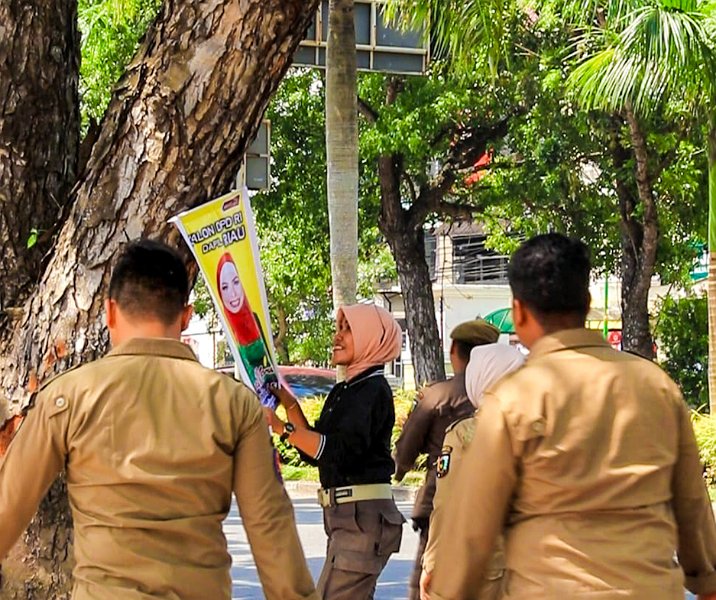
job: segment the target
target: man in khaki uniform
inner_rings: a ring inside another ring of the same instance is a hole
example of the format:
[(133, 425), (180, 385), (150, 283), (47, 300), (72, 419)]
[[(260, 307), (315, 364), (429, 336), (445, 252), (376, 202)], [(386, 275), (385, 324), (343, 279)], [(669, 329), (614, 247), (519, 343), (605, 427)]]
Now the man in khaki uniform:
[[(436, 559), (436, 549), (444, 529), (443, 523), (446, 518), (446, 506), (454, 492), (455, 474), (459, 469), (466, 451), (472, 442), (481, 404), (485, 391), (506, 375), (524, 364), (525, 357), (514, 347), (504, 344), (490, 344), (476, 347), (472, 350), (469, 363), (465, 371), (466, 388), (471, 404), (477, 411), (473, 416), (466, 417), (450, 425), (446, 430), (442, 451), (437, 461), (437, 482), (430, 522), (430, 531), (428, 540), (423, 556), (420, 583), (421, 600), (430, 600), (428, 589)], [(480, 588), (474, 596), (475, 600), (500, 600), (505, 569), (504, 558), (503, 537), (499, 536), (491, 560), (486, 568), (484, 580)]]
[(525, 242), (510, 261), (509, 278), (513, 294), (513, 320), (521, 341), (532, 351), (525, 367), (501, 380), (485, 397), (473, 440), (456, 475), (454, 494), (450, 497), (430, 591), (431, 600), (472, 598), (483, 580), (497, 536), (505, 528), (505, 598), (553, 598), (683, 600), (683, 584), (703, 599), (716, 599), (716, 527), (704, 483), (688, 411), (674, 382), (655, 365), (634, 355), (614, 351), (599, 334), (582, 328), (589, 305), (589, 258), (585, 244), (551, 233)]
[(127, 244), (113, 273), (105, 309), (113, 350), (102, 359), (59, 376), (43, 386), (0, 465), (0, 557), (4, 557), (27, 524), (53, 479), (65, 467), (75, 531), (75, 559), (73, 600), (145, 600), (157, 598), (191, 600), (229, 600), (231, 596), (230, 558), (222, 528), (234, 491), (267, 599), (317, 599), (298, 538), (291, 504), (275, 472), (268, 431), (258, 399), (245, 386), (200, 365), (189, 348), (178, 340), (192, 313), (186, 302), (189, 292), (186, 270), (176, 251), (156, 242), (144, 240)]
[(427, 470), (425, 482), (418, 492), (412, 514), (413, 527), (421, 533), (414, 570), (410, 582), (410, 600), (417, 600), (419, 596), (419, 582), (421, 571), (421, 561), (429, 533), (429, 524), (436, 484), (436, 461), (441, 451), (446, 427), (456, 420), (473, 414), (475, 409), (468, 398), (465, 385), (465, 372), (472, 348), (479, 345), (495, 343), (499, 337), (499, 329), (481, 319), (460, 323), (451, 333), (450, 359), (454, 376), (446, 381), (430, 384), (420, 392), (413, 410), (406, 421), (396, 445), (394, 456), (396, 465), (395, 480), (401, 481), (414, 464), (420, 454), (427, 454)]
[[(478, 416), (474, 415), (457, 421), (449, 426), (446, 430), (442, 454), (438, 460), (438, 472), (440, 479), (434, 499), (434, 504), (430, 522), (430, 534), (422, 558), (422, 571), (420, 584), (421, 592), (420, 600), (431, 600), (428, 590), (437, 555), (437, 549), (440, 543), (440, 535), (444, 533), (443, 521), (447, 518), (446, 510), (454, 491), (457, 467), (462, 463), (463, 457), (474, 436), (475, 426)], [(503, 542), (502, 537), (498, 536), (492, 556), (486, 567), (482, 583), (474, 596), (478, 600), (497, 600), (501, 598), (505, 566)]]

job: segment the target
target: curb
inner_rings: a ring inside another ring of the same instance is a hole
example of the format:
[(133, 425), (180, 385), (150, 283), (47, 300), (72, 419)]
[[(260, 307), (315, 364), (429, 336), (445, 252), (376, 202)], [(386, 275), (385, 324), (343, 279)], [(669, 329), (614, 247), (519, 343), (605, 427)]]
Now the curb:
[(318, 482), (298, 480), (289, 480), (284, 482), (284, 486), (286, 490), (291, 497), (310, 497), (317, 498), (317, 491), (320, 486)]
[[(284, 486), (288, 494), (294, 498), (317, 497), (317, 491), (320, 487), (319, 482), (295, 480), (284, 481)], [(393, 485), (392, 490), (395, 501), (400, 502), (408, 502), (413, 503), (418, 489), (414, 487), (398, 485)]]

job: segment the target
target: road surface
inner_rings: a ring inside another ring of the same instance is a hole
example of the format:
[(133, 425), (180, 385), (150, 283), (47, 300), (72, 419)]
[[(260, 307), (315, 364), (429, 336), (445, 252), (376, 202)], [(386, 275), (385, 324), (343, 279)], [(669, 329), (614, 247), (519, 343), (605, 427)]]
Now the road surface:
[[(247, 540), (235, 505), (224, 525), (232, 559), (233, 600), (263, 600), (264, 598)], [(316, 581), (324, 562), (326, 538), (323, 530), (322, 517), (322, 510), (317, 504), (314, 496), (291, 492), (299, 533), (311, 573)], [(378, 582), (374, 600), (407, 600), (407, 583), (409, 579), (416, 551), (418, 538), (408, 522), (404, 526), (402, 543), (400, 552), (392, 556)], [(398, 507), (407, 519), (413, 502), (398, 502)], [(687, 593), (684, 600), (695, 600), (695, 596)]]
[[(235, 505), (224, 525), (230, 552), (233, 558), (232, 575), (234, 600), (260, 600), (264, 598), (244, 531)], [(324, 562), (326, 547), (326, 538), (323, 528), (321, 509), (313, 496), (293, 498), (293, 502), (299, 533), (311, 573), (316, 581)], [(378, 582), (375, 596), (375, 600), (407, 600), (407, 583), (411, 572), (417, 546), (418, 537), (407, 522), (404, 526), (403, 539), (400, 552), (392, 556)], [(398, 507), (407, 518), (410, 514), (411, 502), (399, 502)]]

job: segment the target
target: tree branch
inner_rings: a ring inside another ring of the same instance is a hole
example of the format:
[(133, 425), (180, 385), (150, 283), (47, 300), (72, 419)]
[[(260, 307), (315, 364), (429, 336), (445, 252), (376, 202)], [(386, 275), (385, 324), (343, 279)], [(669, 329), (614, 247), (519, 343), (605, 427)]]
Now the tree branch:
[(457, 203), (442, 200), (432, 203), (430, 212), (434, 212), (444, 216), (471, 221), (476, 213), (481, 212), (481, 207), (464, 203)]
[(394, 76), (389, 79), (386, 91), (386, 98), (385, 102), (386, 106), (390, 106), (394, 103), (397, 98), (398, 94), (404, 89), (404, 85), (405, 81), (403, 77)]
[(430, 181), (422, 185), (416, 199), (408, 211), (409, 224), (413, 227), (420, 227), (430, 212), (438, 212), (444, 198), (448, 193), (457, 179), (458, 173), (468, 167), (473, 167), (478, 158), (484, 154), (490, 141), (507, 136), (510, 116), (490, 125), (463, 129), (458, 140), (452, 146), (445, 162), (437, 175)]
[(415, 203), (417, 199), (414, 183), (409, 173), (405, 169), (402, 174), (405, 182), (408, 188), (409, 194), (410, 194), (412, 203)]
[(377, 121), (379, 116), (378, 112), (374, 109), (365, 101), (359, 96), (357, 98), (358, 112), (365, 117), (364, 118), (374, 125)]

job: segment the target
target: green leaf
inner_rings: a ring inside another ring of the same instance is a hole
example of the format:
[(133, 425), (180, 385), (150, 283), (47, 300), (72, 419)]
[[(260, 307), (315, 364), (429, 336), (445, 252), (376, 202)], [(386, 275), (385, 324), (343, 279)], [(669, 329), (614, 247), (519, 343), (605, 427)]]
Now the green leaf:
[(38, 230), (34, 228), (31, 230), (27, 240), (27, 248), (29, 249), (36, 245), (38, 238)]

